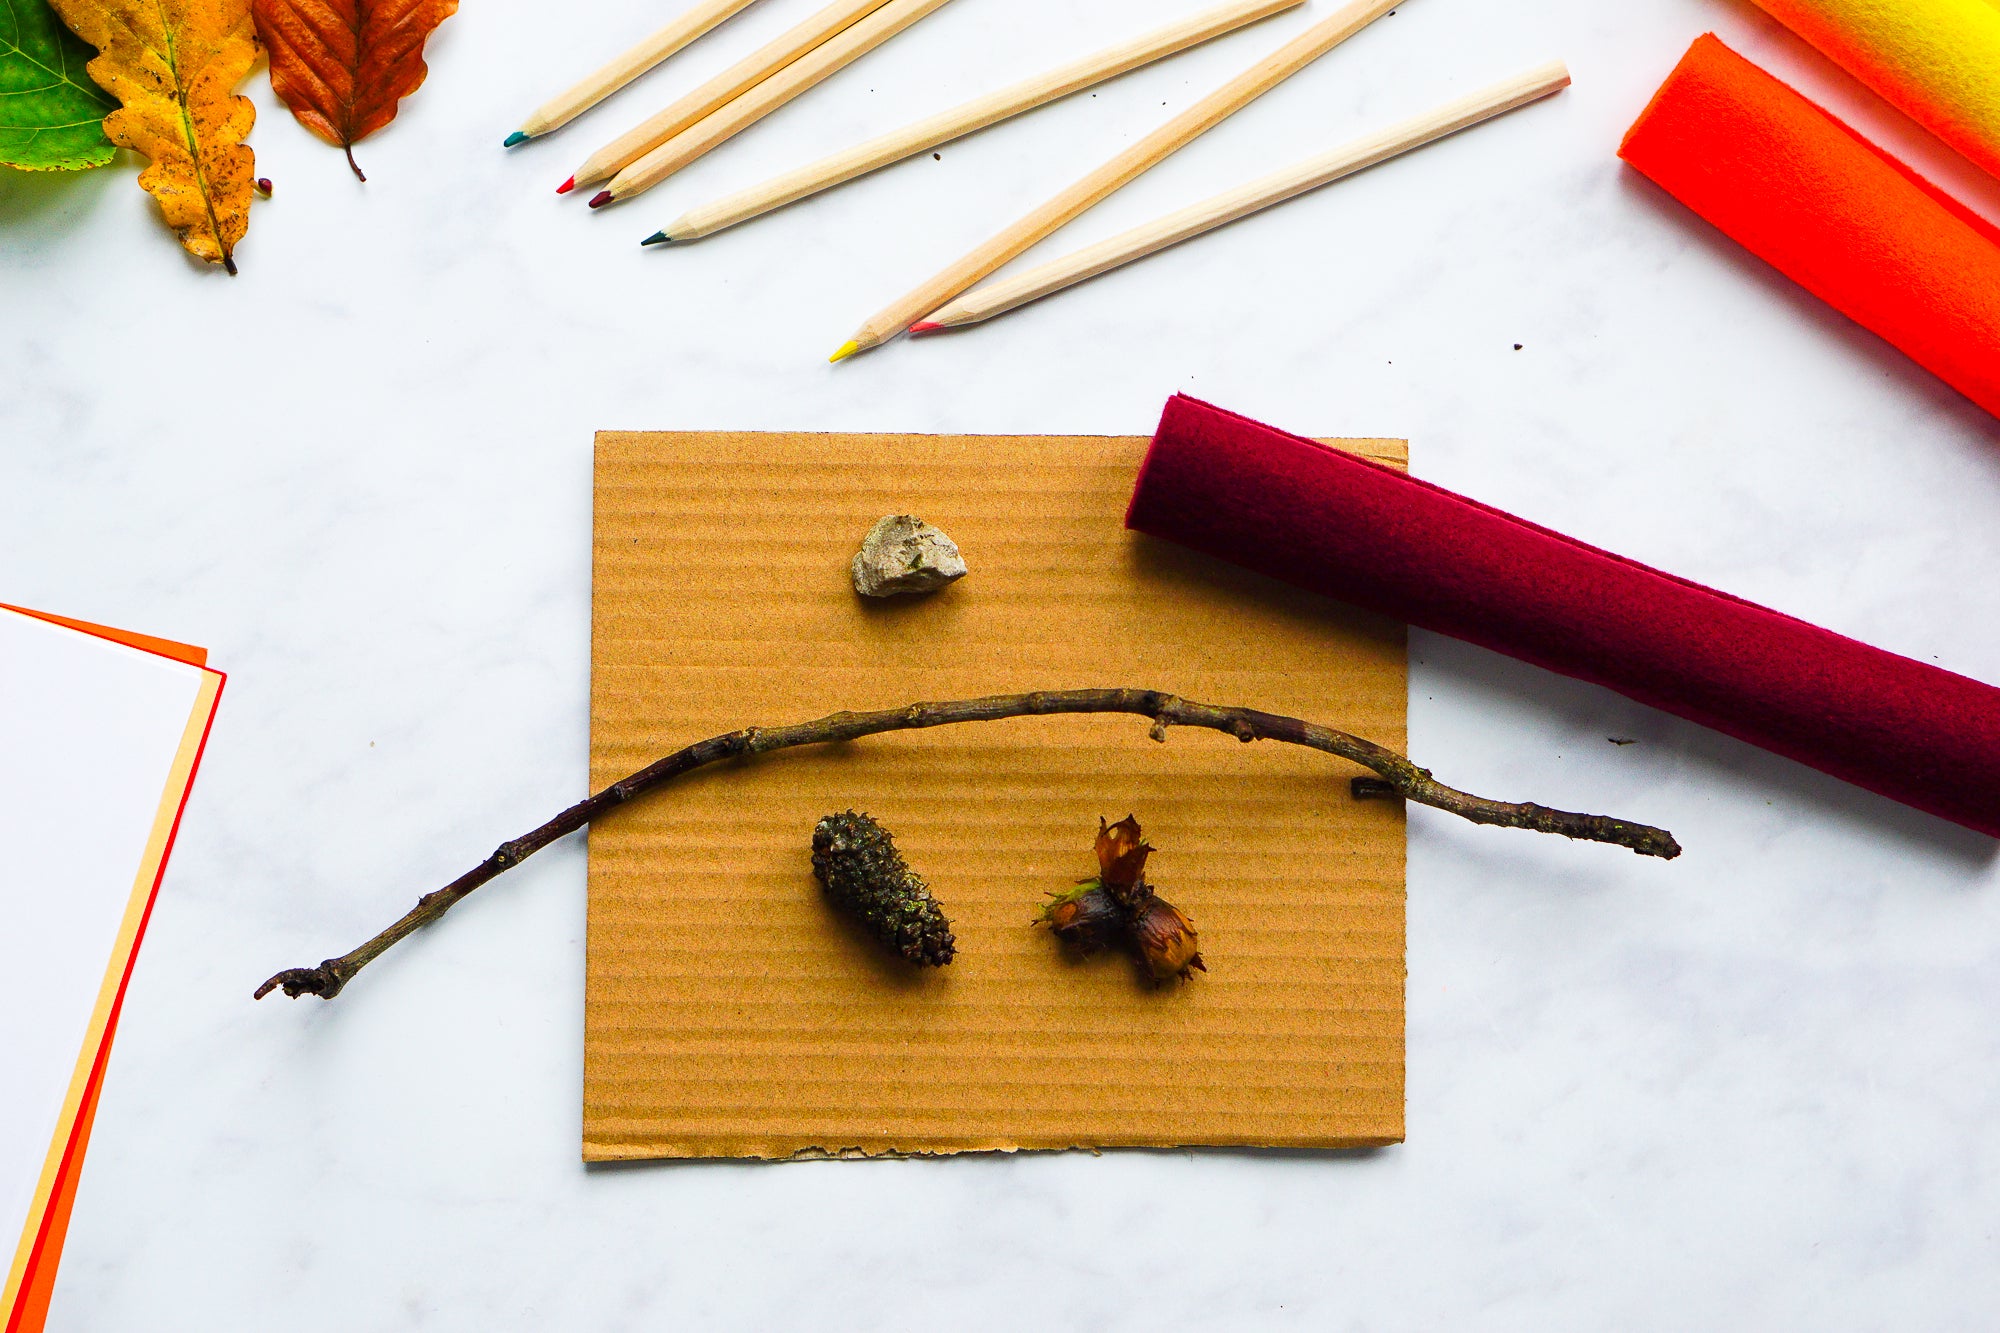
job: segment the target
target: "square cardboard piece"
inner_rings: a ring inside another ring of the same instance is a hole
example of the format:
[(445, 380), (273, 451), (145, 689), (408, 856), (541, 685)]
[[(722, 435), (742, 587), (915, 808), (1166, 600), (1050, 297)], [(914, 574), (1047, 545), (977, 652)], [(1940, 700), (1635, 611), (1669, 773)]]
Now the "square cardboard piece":
[[(1313, 751), (1182, 728), (1156, 744), (1143, 717), (1030, 717), (899, 733), (710, 766), (634, 802), (591, 828), (583, 1139), (586, 1160), (898, 1154), (1069, 1147), (1227, 1145), (1339, 1148), (1400, 1142), (1404, 1128), (1405, 828), (1400, 802), (1351, 799), (1352, 766)], [(1125, 530), (1121, 522), (1146, 439), (702, 433), (601, 433), (596, 450), (591, 776), (598, 789), (685, 745), (742, 727), (796, 723), (838, 711), (1041, 689), (1128, 686), (1297, 716), (1406, 747), (1405, 627)], [(1196, 922), (1208, 973), (1156, 987), (1121, 953), (1075, 958), (1033, 920), (1048, 895), (1094, 873), (1098, 820), (1133, 814), (1155, 848), (1148, 879)], [(810, 840), (819, 817), (852, 808), (879, 819), (950, 915), (958, 958), (942, 970), (908, 966), (830, 907), (811, 873)], [(853, 592), (849, 562), (877, 518), (916, 513), (956, 539), (972, 572), (939, 594), (872, 603)], [(1402, 467), (1402, 443), (1346, 440), (1338, 445)]]

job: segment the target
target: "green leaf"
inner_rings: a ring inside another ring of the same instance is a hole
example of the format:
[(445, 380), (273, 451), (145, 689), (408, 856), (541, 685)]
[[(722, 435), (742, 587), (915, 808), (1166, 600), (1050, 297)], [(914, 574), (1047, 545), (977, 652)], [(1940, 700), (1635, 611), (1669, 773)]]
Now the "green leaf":
[(104, 132), (103, 119), (118, 106), (84, 71), (95, 52), (67, 30), (43, 0), (0, 0), (0, 164), (31, 170), (73, 170), (106, 165), (116, 151)]

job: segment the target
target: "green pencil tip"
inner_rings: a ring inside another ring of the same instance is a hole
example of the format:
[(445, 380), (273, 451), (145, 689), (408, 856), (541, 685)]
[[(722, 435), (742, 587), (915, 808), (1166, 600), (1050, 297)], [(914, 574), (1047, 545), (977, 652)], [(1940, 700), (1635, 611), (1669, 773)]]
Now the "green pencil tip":
[(641, 242), (642, 246), (648, 246), (671, 243), (672, 238), (663, 231), (655, 233)]
[(503, 147), (510, 148), (527, 140), (531, 136), (521, 131), (514, 131), (504, 140)]

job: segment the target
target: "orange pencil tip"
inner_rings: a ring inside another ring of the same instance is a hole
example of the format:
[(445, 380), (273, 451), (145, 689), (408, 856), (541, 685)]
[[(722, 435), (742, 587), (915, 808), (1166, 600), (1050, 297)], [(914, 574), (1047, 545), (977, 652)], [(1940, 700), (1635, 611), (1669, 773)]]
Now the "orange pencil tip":
[(908, 332), (913, 336), (921, 336), (941, 331), (946, 326), (937, 322), (922, 321), (910, 326)]

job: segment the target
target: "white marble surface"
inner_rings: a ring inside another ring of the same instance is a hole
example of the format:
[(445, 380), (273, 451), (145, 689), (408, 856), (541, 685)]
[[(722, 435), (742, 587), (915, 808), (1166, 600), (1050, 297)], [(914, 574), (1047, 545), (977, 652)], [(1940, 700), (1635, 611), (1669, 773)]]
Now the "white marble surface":
[(2000, 194), (1737, 0), (1417, 0), (1043, 247), (1051, 255), (1556, 55), (1573, 63), (1572, 93), (976, 332), (827, 367), (822, 358), (885, 299), (1274, 45), (1333, 0), (691, 250), (640, 252), (635, 242), (686, 205), (1195, 6), (1139, 0), (963, 0), (642, 202), (596, 217), (550, 189), (603, 134), (810, 10), (812, 0), (772, 0), (575, 131), (505, 154), (498, 140), (549, 88), (653, 23), (662, 5), (482, 0), (439, 34), (430, 84), (361, 155), (365, 188), (256, 86), (258, 169), (276, 180), (230, 279), (183, 262), (125, 168), (67, 182), (0, 175), (6, 354), (0, 369), (0, 596), (208, 644), (232, 677), (121, 1029), (50, 1326), (77, 1330), (830, 1328), (1991, 1328), (2000, 1316), (2000, 888), (1994, 844), (1596, 690), (1419, 634), (1411, 713), (1417, 754), (1468, 788), (1634, 814), (1674, 828), (1689, 850), (1676, 864), (1412, 816), (1408, 1145), (1365, 1155), (1158, 1154), (590, 1171), (579, 1166), (583, 849), (554, 849), (376, 967), (335, 1005), (248, 1000), (266, 972), (349, 946), (493, 845), (579, 793), (585, 772), (590, 441), (596, 427), (1144, 432), (1177, 389), (1307, 432), (1409, 436), (1418, 474), (1647, 561), (1977, 677), (2000, 682), (2000, 425), (1709, 234), (1615, 162), (1618, 137), (1694, 35), (1715, 28), (2000, 213)]

